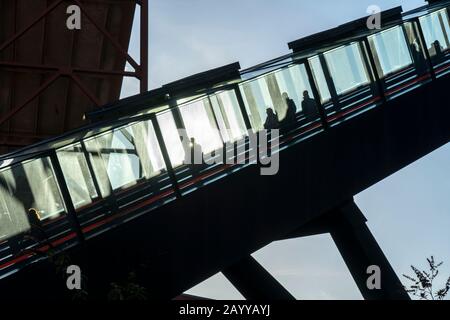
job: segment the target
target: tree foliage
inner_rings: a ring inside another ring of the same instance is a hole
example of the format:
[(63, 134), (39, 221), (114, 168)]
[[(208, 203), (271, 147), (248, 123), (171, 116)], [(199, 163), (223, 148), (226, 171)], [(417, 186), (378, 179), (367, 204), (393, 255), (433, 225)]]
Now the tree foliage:
[(148, 296), (146, 288), (143, 287), (137, 284), (137, 277), (134, 272), (130, 272), (126, 281), (122, 283), (117, 283), (115, 282), (111, 283), (111, 287), (107, 297), (111, 301), (117, 301), (130, 300), (139, 301), (148, 300)]
[(412, 283), (408, 286), (405, 286), (405, 290), (410, 294), (423, 300), (444, 300), (450, 290), (450, 276), (447, 280), (443, 287), (439, 289), (436, 289), (435, 281), (439, 273), (439, 269), (443, 264), (443, 262), (436, 263), (436, 262), (433, 256), (429, 257), (431, 258), (427, 258), (428, 267), (429, 271), (421, 270), (414, 266), (411, 266), (412, 271), (415, 272), (413, 276), (403, 274), (403, 278), (404, 277)]

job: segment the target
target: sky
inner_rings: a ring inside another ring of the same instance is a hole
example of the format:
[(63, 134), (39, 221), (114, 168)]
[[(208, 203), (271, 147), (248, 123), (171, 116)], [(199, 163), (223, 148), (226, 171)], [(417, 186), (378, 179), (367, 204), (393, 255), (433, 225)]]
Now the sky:
[[(325, 30), (366, 15), (367, 8), (374, 4), (384, 10), (400, 5), (406, 10), (425, 4), (423, 0), (319, 0), (315, 1), (297, 0), (150, 0), (149, 65), (149, 85), (150, 89), (187, 76), (238, 61), (243, 69), (288, 53), (287, 43), (313, 33)], [(449, 144), (355, 196), (356, 202), (368, 220), (368, 225), (398, 275), (409, 272), (411, 263), (425, 269), (426, 257), (432, 255), (443, 262), (441, 283), (445, 275), (450, 276), (450, 196), (450, 146)], [(329, 235), (309, 237), (273, 243), (252, 255), (298, 299), (362, 299), (361, 295)], [(243, 299), (238, 292), (220, 273), (186, 292), (215, 299)], [(130, 46), (130, 54), (139, 61), (139, 48), (138, 31), (139, 19), (137, 14)], [(122, 97), (137, 93), (138, 82), (127, 80), (123, 84)]]

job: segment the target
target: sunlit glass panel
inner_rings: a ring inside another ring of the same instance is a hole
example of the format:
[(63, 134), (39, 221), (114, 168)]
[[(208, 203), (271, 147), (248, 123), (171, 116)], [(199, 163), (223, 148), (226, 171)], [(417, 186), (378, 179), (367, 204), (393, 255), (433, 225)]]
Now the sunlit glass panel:
[(79, 208), (92, 203), (98, 196), (88, 165), (87, 160), (80, 143), (63, 148), (57, 151), (57, 154), (65, 180), (68, 189), (75, 209)]
[(245, 124), (234, 90), (229, 90), (212, 95), (209, 97), (219, 126), (222, 138), (226, 142), (233, 142), (240, 139), (245, 136), (247, 132)]
[(366, 85), (370, 82), (366, 67), (363, 60), (358, 42), (353, 44), (335, 49), (324, 54), (326, 60), (338, 94), (340, 95), (351, 91), (359, 87)]
[(190, 139), (194, 139), (196, 143), (200, 145), (203, 153), (209, 153), (222, 147), (223, 145), (215, 117), (208, 99), (204, 98), (196, 101), (185, 104), (179, 107), (183, 120), (187, 134)]
[(412, 64), (412, 59), (409, 46), (405, 37), (404, 31), (401, 26), (397, 26), (368, 37), (371, 49), (375, 59), (377, 70), (381, 76), (386, 76), (402, 69)]
[(30, 226), (28, 211), (33, 208), (38, 211), (41, 220), (53, 219), (59, 216), (65, 212), (65, 208), (60, 191), (58, 186), (50, 159), (46, 157), (24, 162), (7, 169), (0, 172), (0, 238), (6, 238), (28, 230)]
[(308, 117), (311, 110), (316, 115), (315, 108), (305, 108), (305, 104), (308, 104), (313, 95), (304, 64), (295, 64), (245, 82), (239, 86), (244, 99), (245, 106), (254, 129), (259, 130), (267, 128), (268, 109), (271, 109), (276, 116), (280, 126), (284, 124), (290, 124), (296, 121), (297, 114), (302, 113)]

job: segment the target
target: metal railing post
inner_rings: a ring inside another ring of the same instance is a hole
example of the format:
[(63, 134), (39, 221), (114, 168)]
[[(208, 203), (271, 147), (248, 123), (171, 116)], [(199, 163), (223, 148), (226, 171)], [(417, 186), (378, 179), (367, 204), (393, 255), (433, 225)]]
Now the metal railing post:
[(432, 80), (436, 80), (436, 76), (432, 60), (428, 50), (428, 48), (424, 35), (418, 16), (413, 21), (416, 25), (419, 36), (420, 39), (423, 44), (424, 48), (424, 50), (427, 62), (429, 67)]
[(372, 69), (374, 78), (375, 81), (380, 95), (384, 104), (387, 100), (385, 95), (384, 88), (382, 81), (379, 74), (378, 75), (378, 70), (376, 64), (375, 59), (372, 52), (369, 41), (366, 37), (362, 40), (366, 50), (363, 52), (367, 52), (367, 57), (363, 60), (367, 61), (366, 59), (368, 58), (368, 66)]
[[(90, 153), (87, 149), (85, 142), (82, 139), (80, 142), (83, 153), (86, 159), (86, 162), (95, 187), (97, 193), (99, 197), (105, 200), (111, 208), (111, 212), (119, 212), (119, 207), (116, 200), (114, 196), (114, 191), (109, 178), (106, 168), (104, 168), (104, 174), (107, 179), (108, 187), (111, 193), (105, 197), (102, 195), (100, 186), (96, 176), (98, 176), (95, 172), (94, 167), (91, 160)], [(99, 152), (98, 156), (101, 157), (101, 155)], [(99, 160), (103, 162), (103, 159)]]
[(341, 109), (340, 103), (339, 99), (335, 84), (330, 71), (327, 63), (323, 53), (319, 53), (321, 54), (318, 54), (319, 59), (324, 75), (331, 97), (334, 107), (334, 108), (338, 113)]
[(209, 107), (213, 117), (214, 122), (218, 132), (219, 132), (220, 138), (223, 145), (224, 147), (225, 145), (225, 140), (223, 136), (222, 137), (222, 133), (220, 130), (219, 122), (216, 115), (215, 111), (213, 107), (212, 101), (209, 94), (207, 96), (208, 104), (209, 102)]
[(311, 67), (308, 60), (305, 60), (304, 63), (310, 87), (311, 87), (312, 93), (316, 103), (321, 121), (322, 125), (326, 131), (329, 127), (329, 126), (325, 112), (324, 106), (322, 105), (320, 95), (315, 82)]
[(173, 169), (165, 142), (163, 137), (162, 132), (156, 117), (156, 114), (152, 114), (151, 120), (155, 133), (167, 170), (169, 176), (174, 189), (176, 195), (178, 199), (182, 196), (179, 187), (175, 174)]
[(245, 104), (243, 99), (242, 94), (239, 88), (239, 84), (235, 84), (233, 90), (234, 88), (234, 90), (238, 103), (246, 128), (248, 131), (252, 130), (252, 127), (251, 122), (249, 116), (245, 107)]
[(57, 182), (61, 193), (68, 216), (74, 228), (78, 238), (81, 244), (85, 243), (85, 238), (80, 224), (77, 217), (76, 212), (66, 181), (60, 164), (55, 150), (51, 150), (49, 155), (55, 176)]
[(102, 198), (103, 197), (101, 191), (100, 186), (97, 179), (90, 157), (85, 144), (83, 140), (81, 140), (80, 143), (81, 149), (85, 159), (86, 159), (86, 162), (89, 172), (91, 178), (98, 197)]

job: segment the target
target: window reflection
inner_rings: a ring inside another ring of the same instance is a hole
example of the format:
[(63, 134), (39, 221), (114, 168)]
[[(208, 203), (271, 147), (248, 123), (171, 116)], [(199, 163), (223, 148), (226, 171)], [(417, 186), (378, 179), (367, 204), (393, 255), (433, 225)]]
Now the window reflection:
[(92, 157), (93, 165), (101, 180), (100, 186), (103, 196), (107, 196), (111, 193), (109, 189), (115, 190), (130, 184), (134, 184), (140, 179), (144, 177), (144, 172), (142, 164), (139, 158), (135, 142), (135, 137), (131, 126), (115, 129), (111, 132), (105, 133), (88, 140), (85, 143), (89, 153)]
[(191, 138), (195, 138), (196, 143), (200, 144), (204, 153), (209, 153), (222, 147), (223, 145), (212, 109), (208, 99), (204, 97), (203, 99), (180, 106), (179, 109), (182, 116), (186, 131), (190, 139)]
[(150, 178), (157, 175), (166, 168), (162, 154), (156, 135), (153, 125), (150, 121), (144, 121), (132, 127), (133, 132), (136, 138), (135, 140), (137, 143), (137, 148), (140, 159), (143, 163), (143, 168), (146, 178)]
[(279, 121), (283, 122), (288, 115), (288, 102), (294, 110), (293, 114), (305, 111), (301, 109), (305, 90), (312, 96), (312, 93), (304, 64), (296, 64), (262, 76), (256, 79), (250, 80), (240, 85), (240, 89), (243, 97), (245, 106), (249, 116), (253, 129), (258, 130), (263, 129), (263, 124), (266, 118), (266, 111), (269, 107), (276, 113)]
[(25, 231), (29, 229), (28, 212), (29, 208), (35, 208), (40, 211), (40, 215), (42, 220), (54, 218), (65, 212), (64, 205), (60, 191), (57, 184), (51, 163), (49, 158), (40, 158), (17, 165), (0, 172), (0, 238), (6, 238)]
[(360, 48), (358, 43), (353, 44), (335, 49), (324, 54), (328, 66), (336, 88), (338, 95), (346, 93), (369, 83), (369, 79), (367, 71), (361, 55)]
[(431, 57), (438, 58), (445, 50), (449, 49), (450, 45), (450, 30), (448, 13), (446, 9), (443, 9), (425, 16), (419, 18), (420, 23), (423, 31), (427, 47), (429, 51)]
[(234, 91), (224, 91), (226, 92), (221, 92), (209, 97), (212, 104), (213, 111), (217, 119), (221, 134), (224, 142), (233, 142), (242, 138), (247, 134), (245, 125), (236, 96)]
[(385, 76), (404, 68), (412, 64), (412, 59), (408, 45), (403, 31), (401, 26), (397, 26), (368, 37), (369, 43), (374, 56), (377, 69), (380, 76)]
[(410, 47), (410, 51), (416, 68), (418, 74), (420, 75), (427, 71), (427, 64), (426, 60), (427, 56), (426, 56), (424, 43), (422, 41), (419, 36), (418, 24), (414, 21), (415, 22), (408, 22), (404, 23), (405, 28), (408, 38), (408, 43)]
[(129, 127), (128, 130), (132, 135), (132, 140), (136, 149), (142, 172), (144, 177), (148, 179), (159, 174), (161, 170), (165, 169), (165, 166), (160, 147), (151, 121), (142, 121)]
[(321, 101), (321, 103), (325, 103), (331, 100), (331, 96), (326, 80), (320, 61), (319, 56), (314, 56), (316, 57), (313, 57), (308, 60), (311, 66), (315, 83), (318, 89)]
[(87, 162), (80, 144), (77, 144), (58, 150), (57, 154), (64, 176), (75, 210), (91, 203), (93, 200), (99, 196), (96, 191), (94, 185), (93, 180), (88, 168)]
[[(176, 167), (183, 164), (185, 157), (185, 151), (183, 147), (177, 127), (173, 116), (172, 111), (166, 111), (157, 115), (157, 120), (162, 132), (163, 138), (172, 166)], [(166, 167), (161, 164), (161, 169)]]

